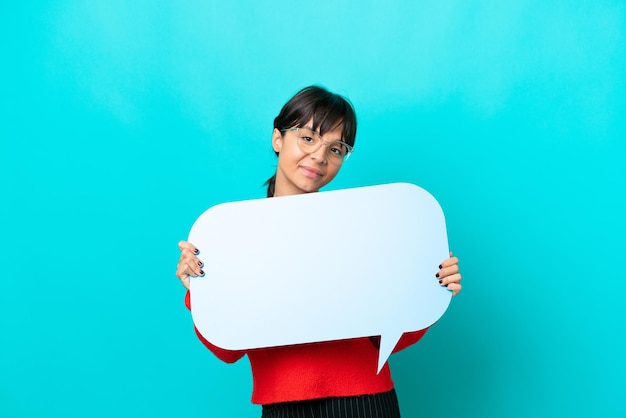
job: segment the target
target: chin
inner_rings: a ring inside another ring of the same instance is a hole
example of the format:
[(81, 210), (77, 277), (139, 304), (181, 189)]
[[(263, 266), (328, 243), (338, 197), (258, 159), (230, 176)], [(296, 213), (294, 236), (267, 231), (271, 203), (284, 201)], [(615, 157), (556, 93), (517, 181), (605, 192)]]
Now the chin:
[(305, 193), (309, 193), (316, 192), (323, 186), (316, 184), (305, 183), (300, 185), (297, 187)]
[(311, 193), (319, 191), (320, 187), (305, 187), (300, 189), (305, 193)]

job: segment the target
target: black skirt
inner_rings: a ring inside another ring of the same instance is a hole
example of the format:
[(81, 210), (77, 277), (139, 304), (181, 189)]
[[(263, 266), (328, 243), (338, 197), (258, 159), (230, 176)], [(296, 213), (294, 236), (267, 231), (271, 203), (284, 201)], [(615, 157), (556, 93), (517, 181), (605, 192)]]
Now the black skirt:
[(343, 397), (332, 397), (302, 401), (286, 402), (263, 405), (262, 418), (400, 418), (400, 412), (397, 398), (394, 388), (391, 391), (372, 395), (367, 395)]

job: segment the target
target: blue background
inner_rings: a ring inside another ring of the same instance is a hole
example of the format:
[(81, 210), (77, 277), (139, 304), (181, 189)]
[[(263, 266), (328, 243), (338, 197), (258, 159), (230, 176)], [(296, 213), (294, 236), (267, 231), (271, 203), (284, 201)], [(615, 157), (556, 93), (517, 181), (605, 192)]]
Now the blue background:
[(207, 208), (224, 201), (263, 197), (263, 183), (276, 169), (270, 142), (273, 119), (284, 102), (303, 86), (318, 83), (351, 98), (359, 117), (356, 151), (329, 189), (402, 181), (417, 183), (435, 195), (446, 211), (451, 248), (461, 257), (465, 288), (442, 319), (419, 344), (390, 359), (404, 416), (475, 417), (624, 416), (624, 289), (625, 212), (626, 8), (624, 1), (448, 1), (320, 2), (79, 1), (1, 2), (0, 6), (0, 171), (2, 203), (0, 207), (0, 417), (260, 416), (259, 408), (250, 404), (251, 380), (248, 362), (223, 365), (197, 341), (175, 272), (178, 239), (185, 238), (195, 218)]

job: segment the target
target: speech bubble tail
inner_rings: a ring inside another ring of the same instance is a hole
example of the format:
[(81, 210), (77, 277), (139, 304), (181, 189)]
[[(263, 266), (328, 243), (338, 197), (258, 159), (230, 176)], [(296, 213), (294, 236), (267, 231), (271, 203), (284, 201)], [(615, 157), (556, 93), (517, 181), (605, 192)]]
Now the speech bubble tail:
[(403, 333), (399, 332), (401, 333), (396, 333), (381, 335), (379, 351), (378, 365), (377, 374), (381, 371), (387, 361), (388, 357), (392, 354), (394, 348), (401, 337)]

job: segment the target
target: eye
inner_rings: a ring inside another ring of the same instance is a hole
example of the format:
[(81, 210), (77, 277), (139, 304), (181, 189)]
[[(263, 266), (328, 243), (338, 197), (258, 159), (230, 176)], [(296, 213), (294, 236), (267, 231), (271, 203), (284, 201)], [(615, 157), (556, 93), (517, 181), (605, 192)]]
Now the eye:
[(309, 143), (314, 143), (315, 141), (315, 139), (309, 136), (308, 136), (305, 135), (300, 137), (302, 141)]
[(330, 146), (329, 149), (331, 153), (337, 156), (342, 157), (346, 154), (345, 146), (339, 143), (335, 143)]

